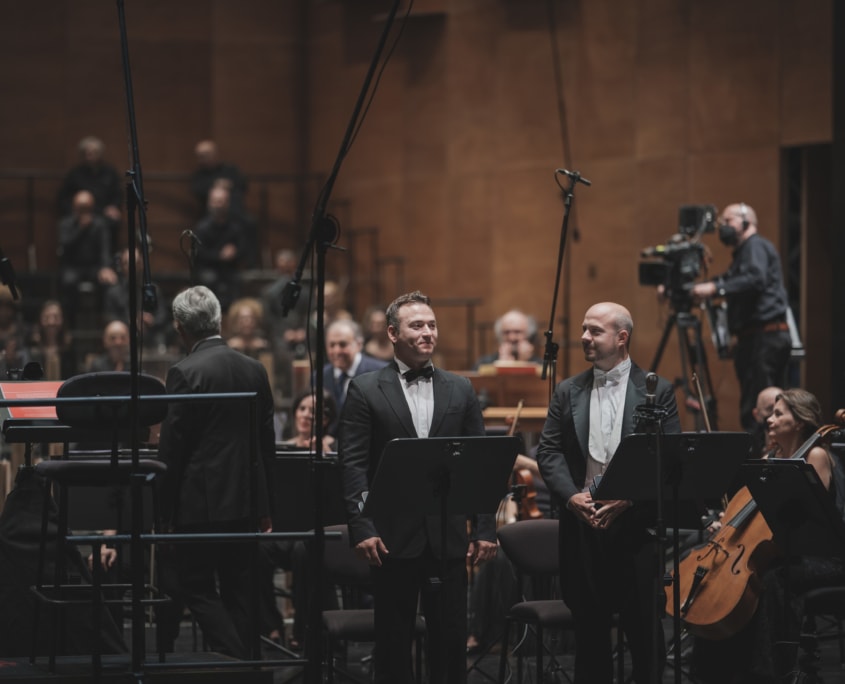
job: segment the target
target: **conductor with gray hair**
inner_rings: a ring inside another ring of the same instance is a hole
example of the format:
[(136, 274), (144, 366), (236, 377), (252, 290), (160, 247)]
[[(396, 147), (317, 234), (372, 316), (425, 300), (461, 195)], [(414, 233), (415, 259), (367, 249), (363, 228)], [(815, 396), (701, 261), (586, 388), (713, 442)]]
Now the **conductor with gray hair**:
[[(179, 293), (172, 302), (174, 325), (189, 355), (168, 370), (166, 385), (168, 394), (256, 393), (257, 420), (251, 424), (248, 400), (231, 400), (171, 402), (161, 432), (159, 456), (169, 467), (160, 490), (160, 510), (164, 529), (182, 533), (242, 533), (270, 530), (268, 496), (262, 461), (274, 456), (273, 401), (267, 374), (262, 364), (230, 348), (221, 337), (221, 306), (216, 296), (205, 286), (196, 286)], [(250, 544), (178, 543), (163, 561), (174, 584), (165, 588), (189, 608), (197, 620), (211, 649), (239, 658), (248, 658), (251, 645), (258, 642), (250, 609)], [(250, 430), (257, 430), (255, 461), (250, 452)], [(256, 491), (251, 492), (251, 468), (256, 468)], [(165, 644), (176, 637), (175, 632), (166, 632)], [(178, 632), (178, 622), (167, 627)], [(256, 497), (255, 509), (250, 496)]]

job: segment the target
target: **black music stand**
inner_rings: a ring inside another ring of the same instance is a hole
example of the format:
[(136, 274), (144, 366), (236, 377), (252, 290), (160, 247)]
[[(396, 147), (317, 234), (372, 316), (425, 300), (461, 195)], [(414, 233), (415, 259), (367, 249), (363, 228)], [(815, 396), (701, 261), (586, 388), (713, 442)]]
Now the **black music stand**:
[(494, 513), (507, 491), (509, 479), (521, 441), (514, 436), (468, 437), (399, 438), (389, 441), (384, 449), (363, 508), (364, 516), (377, 517), (414, 514), (441, 515), (460, 514)]
[[(730, 485), (741, 463), (750, 454), (751, 436), (744, 432), (723, 432), (709, 433), (688, 432), (662, 435), (662, 494), (664, 502), (678, 501), (680, 518), (672, 521), (675, 527), (701, 529), (701, 515), (707, 502), (719, 500)], [(657, 500), (656, 457), (653, 434), (635, 433), (622, 440), (593, 494), (595, 501), (628, 499), (637, 502), (653, 502)]]
[[(592, 494), (594, 501), (630, 500), (640, 503), (657, 503), (659, 497), (671, 505), (670, 526), (673, 530), (672, 552), (674, 578), (679, 576), (680, 554), (679, 527), (701, 530), (705, 503), (720, 499), (731, 483), (741, 462), (751, 453), (751, 436), (744, 432), (731, 433), (727, 432), (710, 433), (689, 432), (670, 434), (635, 433), (623, 439)], [(680, 638), (681, 628), (679, 583), (673, 580), (672, 587), (675, 608), (673, 616), (675, 659), (675, 680), (680, 681)], [(659, 587), (664, 586), (662, 549), (660, 547), (655, 580)], [(653, 524), (657, 522), (656, 505), (652, 520), (646, 520)], [(658, 529), (661, 540), (665, 538), (664, 530)], [(654, 621), (660, 619), (655, 608)], [(658, 463), (661, 475), (658, 480)]]
[[(494, 513), (508, 489), (509, 478), (520, 446), (521, 439), (514, 436), (470, 437), (397, 438), (388, 442), (384, 449), (362, 511), (365, 516), (380, 518), (407, 515), (440, 515), (441, 540), (445, 545), (448, 515)], [(446, 576), (446, 553), (441, 553), (440, 584)], [(439, 647), (445, 659), (446, 648), (442, 638)], [(442, 610), (444, 601), (439, 601)]]
[[(772, 532), (774, 542), (788, 558), (805, 556), (845, 558), (845, 522), (830, 496), (821, 483), (813, 465), (802, 460), (782, 459), (769, 459), (742, 465), (742, 475), (760, 511)], [(819, 682), (815, 633), (802, 634), (799, 643), (804, 652), (799, 658), (800, 671), (794, 675), (802, 678), (789, 681)], [(788, 586), (789, 564), (786, 568)], [(790, 609), (787, 602), (785, 610)]]
[(773, 534), (773, 539), (780, 549), (791, 556), (837, 556), (845, 558), (845, 523), (827, 491), (823, 487), (813, 466), (803, 460), (781, 459), (769, 459), (742, 465), (742, 474), (745, 482)]

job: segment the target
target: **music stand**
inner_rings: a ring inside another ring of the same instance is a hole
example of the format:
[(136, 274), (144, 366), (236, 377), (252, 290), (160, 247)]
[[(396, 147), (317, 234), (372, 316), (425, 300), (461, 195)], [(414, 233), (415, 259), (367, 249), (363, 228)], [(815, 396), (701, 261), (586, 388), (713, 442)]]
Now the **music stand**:
[[(802, 460), (780, 459), (768, 459), (742, 465), (742, 475), (749, 490), (773, 534), (773, 540), (787, 558), (807, 556), (845, 558), (845, 524), (831, 497), (821, 483), (813, 465)], [(802, 635), (798, 643), (805, 652), (798, 659), (801, 681), (816, 682), (818, 657), (815, 636)], [(788, 563), (785, 567), (787, 589), (789, 585), (790, 567)], [(789, 611), (789, 603), (785, 601), (784, 610)]]
[[(751, 446), (751, 436), (744, 432), (727, 432), (709, 433), (687, 432), (662, 435), (662, 489), (664, 502), (678, 501), (687, 504), (680, 512), (684, 518), (674, 521), (676, 527), (701, 529), (701, 515), (706, 502), (719, 500), (728, 488), (743, 460), (748, 456)], [(649, 502), (657, 500), (656, 456), (653, 434), (635, 433), (623, 439), (596, 487), (592, 497), (597, 501), (627, 499), (637, 502)]]
[[(680, 634), (681, 630), (679, 574), (680, 556), (679, 527), (701, 529), (705, 502), (719, 499), (728, 488), (741, 462), (750, 454), (752, 437), (746, 432), (726, 432), (710, 433), (688, 432), (671, 434), (659, 434), (635, 433), (622, 440), (592, 495), (594, 500), (631, 500), (637, 502), (657, 502), (658, 497), (672, 505), (671, 524), (673, 531), (673, 596), (675, 608), (673, 615), (676, 679), (680, 680)], [(662, 557), (663, 549), (658, 549), (660, 560), (655, 581), (663, 585)], [(658, 528), (658, 533), (665, 539), (664, 531)], [(654, 621), (659, 619), (655, 610)], [(661, 471), (658, 480), (658, 463)]]
[[(521, 440), (516, 436), (399, 438), (389, 441), (384, 449), (362, 511), (365, 516), (379, 518), (407, 515), (440, 515), (441, 544), (446, 545), (447, 519), (450, 514), (494, 513), (506, 491)], [(446, 553), (441, 552), (439, 587), (446, 576)], [(445, 662), (446, 645), (443, 639), (445, 632), (441, 629), (441, 642), (438, 646)], [(441, 623), (444, 605), (440, 599)]]
[(521, 441), (515, 436), (467, 437), (399, 438), (389, 441), (384, 449), (363, 508), (363, 515), (371, 517), (379, 517), (414, 514), (441, 515), (445, 518), (450, 514), (494, 513), (507, 491), (509, 478)]
[(769, 459), (742, 465), (742, 475), (753, 497), (773, 534), (773, 539), (780, 549), (793, 556), (834, 556), (845, 557), (845, 523), (827, 491), (823, 487), (813, 466), (802, 460), (780, 459)]

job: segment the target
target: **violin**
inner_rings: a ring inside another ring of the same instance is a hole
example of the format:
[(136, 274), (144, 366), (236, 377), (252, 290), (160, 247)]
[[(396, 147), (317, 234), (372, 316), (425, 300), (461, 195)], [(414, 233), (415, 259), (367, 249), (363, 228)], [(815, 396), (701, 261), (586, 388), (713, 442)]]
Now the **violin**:
[[(517, 520), (521, 520), (542, 518), (543, 514), (539, 509), (536, 502), (537, 493), (535, 488), (531, 471), (527, 468), (515, 468), (512, 473), (511, 482), (512, 486), (521, 488), (522, 493), (518, 500)], [(516, 412), (508, 433), (509, 436), (514, 436), (523, 406), (525, 400), (519, 400)]]
[[(680, 615), (690, 632), (694, 635), (713, 640), (725, 639), (735, 634), (749, 622), (758, 605), (762, 574), (778, 554), (771, 531), (753, 499), (747, 487), (742, 487), (726, 505), (723, 525), (701, 546), (694, 549), (680, 564), (677, 579), (681, 596)], [(836, 412), (836, 423), (820, 427), (790, 458), (798, 460), (804, 457), (829, 434), (845, 425), (845, 408)], [(674, 616), (675, 608), (672, 589), (667, 587), (667, 611)]]

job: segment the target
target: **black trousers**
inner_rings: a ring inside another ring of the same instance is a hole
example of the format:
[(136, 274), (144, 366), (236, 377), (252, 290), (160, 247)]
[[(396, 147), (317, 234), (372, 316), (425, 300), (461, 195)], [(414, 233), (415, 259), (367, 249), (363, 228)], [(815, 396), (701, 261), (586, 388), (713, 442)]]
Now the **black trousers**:
[[(212, 543), (174, 543), (159, 554), (160, 587), (175, 599), (173, 606), (160, 613), (165, 649), (172, 648), (172, 641), (178, 633), (178, 621), (181, 617), (181, 605), (186, 606), (195, 617), (211, 650), (242, 659), (250, 658), (251, 645), (257, 641), (256, 628), (259, 620), (253, 618), (253, 589), (259, 590), (251, 572), (251, 554), (256, 550), (251, 543)], [(247, 521), (237, 521), (182, 526), (175, 531), (181, 533), (236, 533), (253, 531)]]
[(665, 660), (665, 645), (658, 602), (663, 597), (662, 581), (658, 589), (658, 559), (655, 539), (644, 527), (636, 522), (634, 508), (616, 520), (610, 530), (594, 530), (568, 512), (562, 514), (560, 544), (563, 598), (575, 617), (575, 684), (611, 684), (613, 680), (613, 647), (611, 636), (614, 614), (618, 614), (631, 657), (633, 681), (639, 684), (647, 684), (654, 681), (652, 674), (655, 668), (661, 673)]
[(464, 557), (447, 560), (443, 583), (432, 583), (432, 578), (438, 578), (441, 571), (440, 560), (427, 548), (421, 557), (407, 559), (386, 558), (381, 568), (373, 568), (376, 636), (375, 657), (375, 681), (380, 684), (408, 684), (413, 681), (411, 652), (418, 601), (425, 617), (427, 630), (427, 662), (430, 681), (440, 684), (462, 684), (466, 682), (467, 590), (466, 562)]
[(760, 391), (769, 386), (785, 387), (786, 379), (786, 372), (791, 352), (791, 340), (788, 331), (767, 332), (760, 331), (739, 336), (734, 358), (735, 370), (740, 387), (740, 417), (743, 430), (751, 432), (754, 427), (753, 411)]

